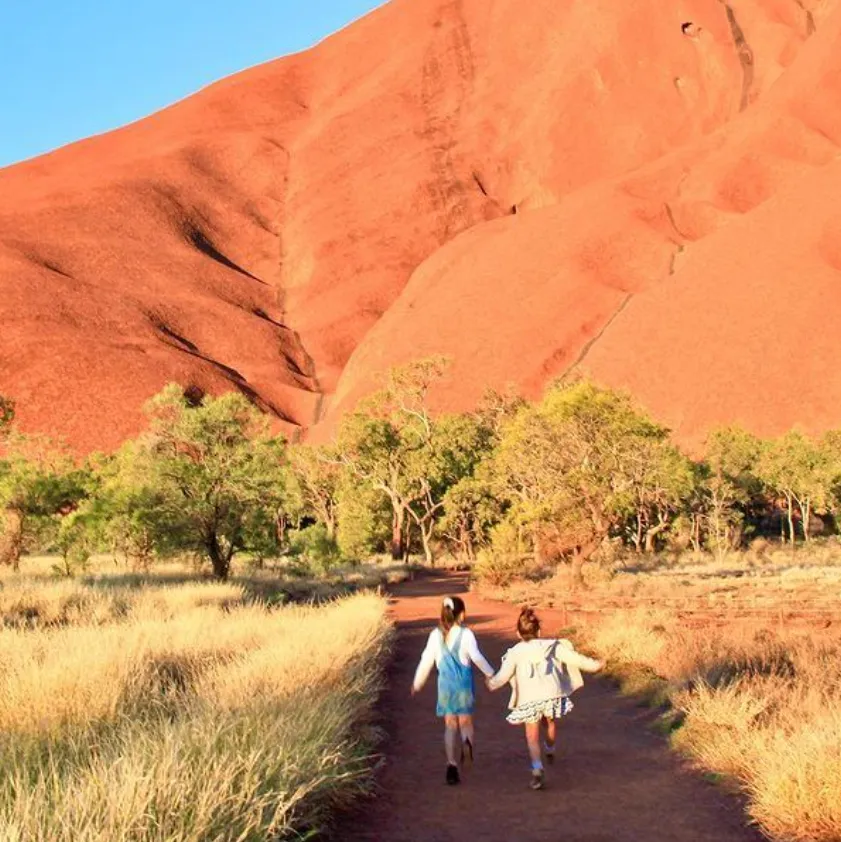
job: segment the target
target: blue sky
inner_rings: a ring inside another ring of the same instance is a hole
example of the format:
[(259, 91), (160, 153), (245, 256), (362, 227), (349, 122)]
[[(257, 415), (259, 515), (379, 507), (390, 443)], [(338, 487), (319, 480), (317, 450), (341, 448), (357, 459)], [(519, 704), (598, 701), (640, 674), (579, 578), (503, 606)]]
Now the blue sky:
[(305, 48), (381, 4), (382, 0), (147, 0), (0, 0), (0, 167), (138, 119), (238, 70)]

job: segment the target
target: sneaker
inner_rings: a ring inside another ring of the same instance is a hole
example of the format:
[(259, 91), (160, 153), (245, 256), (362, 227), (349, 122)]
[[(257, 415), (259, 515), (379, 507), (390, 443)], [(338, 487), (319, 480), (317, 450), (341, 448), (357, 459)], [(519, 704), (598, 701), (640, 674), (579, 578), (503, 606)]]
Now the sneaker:
[(540, 790), (544, 788), (545, 775), (543, 769), (536, 769), (532, 771), (531, 781), (529, 785), (532, 790)]
[(454, 765), (448, 765), (446, 773), (446, 783), (449, 785), (456, 785), (460, 783), (460, 777), (458, 767)]
[(472, 743), (469, 739), (463, 741), (462, 748), (462, 765), (470, 764), (472, 765), (474, 759), (474, 755)]

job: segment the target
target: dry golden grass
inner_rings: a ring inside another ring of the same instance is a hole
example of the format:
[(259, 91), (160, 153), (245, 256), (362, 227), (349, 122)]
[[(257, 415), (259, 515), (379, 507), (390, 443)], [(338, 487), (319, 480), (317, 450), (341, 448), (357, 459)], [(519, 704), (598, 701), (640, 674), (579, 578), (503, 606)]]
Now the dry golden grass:
[(664, 556), (651, 558), (630, 556), (613, 565), (591, 564), (584, 567), (586, 589), (576, 590), (567, 566), (534, 575), (501, 589), (483, 588), (486, 593), (495, 593), (509, 600), (533, 601), (540, 605), (566, 608), (572, 612), (602, 614), (611, 610), (635, 607), (687, 613), (704, 619), (719, 618), (725, 621), (754, 618), (789, 624), (800, 620), (809, 625), (838, 617), (838, 597), (841, 592), (841, 552), (834, 544), (827, 547), (765, 550), (760, 556), (754, 552), (734, 553), (719, 561), (703, 555)]
[(582, 642), (604, 656), (627, 692), (644, 694), (654, 702), (668, 701), (674, 710), (670, 721), (681, 723), (672, 734), (673, 743), (703, 767), (737, 784), (747, 796), (750, 816), (771, 838), (793, 842), (837, 842), (841, 837), (841, 574), (835, 552), (815, 548), (814, 553), (764, 550), (760, 563), (753, 553), (717, 561), (687, 557), (633, 572), (620, 567), (615, 571), (589, 570), (590, 587), (576, 593), (565, 570), (541, 582), (520, 582), (499, 596), (566, 608), (569, 622), (574, 621)]
[(0, 631), (0, 839), (6, 842), (40, 839), (62, 842), (130, 842), (224, 839), (263, 840), (319, 827), (328, 810), (367, 786), (371, 729), (365, 724), (380, 681), (382, 658), (389, 636), (383, 599), (363, 594), (323, 606), (270, 608), (256, 604), (238, 604), (236, 588), (189, 585), (133, 592), (121, 621)]
[(28, 628), (73, 625), (88, 625), (95, 626), (125, 620), (148, 618), (166, 619), (174, 617), (185, 610), (206, 605), (229, 606), (247, 603), (248, 595), (243, 586), (234, 583), (192, 582), (179, 585), (117, 586), (92, 586), (76, 580), (19, 580), (5, 585), (0, 592), (0, 626)]
[(25, 558), (19, 572), (0, 566), (0, 627), (37, 628), (72, 625), (99, 625), (145, 618), (162, 619), (175, 617), (186, 610), (203, 605), (229, 607), (255, 603), (318, 602), (403, 581), (411, 575), (411, 568), (401, 563), (379, 562), (338, 569), (322, 576), (295, 575), (281, 564), (235, 576), (225, 583), (213, 581), (183, 562), (158, 563), (148, 574), (135, 573), (105, 556), (96, 558), (84, 576), (73, 579), (55, 575), (55, 558), (43, 556)]

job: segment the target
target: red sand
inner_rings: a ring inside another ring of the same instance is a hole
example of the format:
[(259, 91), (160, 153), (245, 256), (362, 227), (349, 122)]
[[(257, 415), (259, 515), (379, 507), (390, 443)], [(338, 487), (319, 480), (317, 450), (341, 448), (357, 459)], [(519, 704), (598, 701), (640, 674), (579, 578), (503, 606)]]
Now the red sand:
[(437, 351), (454, 357), (453, 375), (435, 397), (442, 408), (466, 408), (487, 387), (514, 382), (531, 394), (575, 365), (608, 384), (626, 387), (691, 444), (713, 423), (735, 420), (768, 434), (799, 423), (816, 430), (841, 423), (841, 347), (832, 334), (841, 261), (841, 156), (841, 0), (682, 0), (678, 3), (547, 0), (394, 0), (311, 51), (241, 73), (132, 126), (0, 171), (0, 392), (16, 399), (24, 428), (63, 434), (77, 449), (110, 448), (142, 428), (141, 404), (171, 379), (215, 391), (239, 387), (282, 420), (284, 430), (317, 426), (322, 437), (383, 368)]

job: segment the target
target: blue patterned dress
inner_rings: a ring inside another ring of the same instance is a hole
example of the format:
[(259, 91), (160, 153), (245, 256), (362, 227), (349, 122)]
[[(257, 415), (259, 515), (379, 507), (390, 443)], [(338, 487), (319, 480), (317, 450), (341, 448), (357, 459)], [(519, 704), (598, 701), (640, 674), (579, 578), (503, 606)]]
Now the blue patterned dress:
[(442, 632), (442, 654), (438, 669), (438, 690), (437, 715), (441, 717), (448, 715), (466, 715), (474, 713), (475, 701), (474, 682), (472, 665), (463, 665), (458, 657), (464, 629), (460, 627), (451, 648)]

